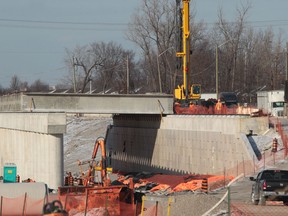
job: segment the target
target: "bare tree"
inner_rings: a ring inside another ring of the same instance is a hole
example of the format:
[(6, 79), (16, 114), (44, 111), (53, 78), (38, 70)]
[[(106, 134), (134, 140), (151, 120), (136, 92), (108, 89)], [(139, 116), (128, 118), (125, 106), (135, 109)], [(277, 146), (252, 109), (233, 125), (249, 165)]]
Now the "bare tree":
[[(89, 46), (91, 46), (91, 51), (94, 55), (99, 57), (97, 58), (103, 59), (101, 66), (96, 68), (96, 72), (95, 76), (98, 83), (101, 88), (102, 92), (105, 93), (107, 89), (114, 87), (115, 87), (115, 83), (119, 88), (119, 81), (125, 83), (126, 78), (127, 77), (123, 75), (126, 74), (125, 67), (126, 69), (126, 60), (128, 55), (120, 45), (116, 45), (116, 44), (112, 42), (106, 43), (103, 42), (99, 43), (93, 43)], [(116, 84), (117, 80), (118, 78), (118, 84)]]
[[(93, 72), (97, 66), (101, 66), (103, 61), (104, 60), (98, 57), (100, 56), (94, 56), (93, 51), (90, 46), (85, 46), (81, 47), (77, 47), (72, 51), (67, 50), (67, 56), (65, 60), (66, 64), (71, 71), (72, 68), (72, 73), (69, 74), (73, 74), (72, 82), (75, 87), (76, 85), (76, 92), (80, 87), (80, 91), (83, 93), (87, 85), (90, 81), (93, 74)], [(76, 70), (79, 71), (76, 79)], [(77, 69), (74, 68), (76, 67)]]
[(20, 85), (20, 89), (21, 93), (23, 90), (24, 92), (29, 90), (29, 85), (27, 81), (23, 81), (25, 82), (21, 82)]
[[(158, 92), (173, 93), (175, 86), (183, 84), (183, 75), (181, 65), (178, 57), (176, 60), (176, 52), (181, 52), (180, 48), (182, 43), (182, 38), (180, 34), (181, 26), (181, 15), (180, 0), (143, 0), (143, 3), (133, 16), (127, 36), (127, 38), (136, 44), (140, 48), (142, 52), (143, 70), (146, 74), (149, 84), (151, 92)], [(200, 42), (204, 37), (203, 31), (205, 30), (203, 23), (197, 23), (193, 22), (195, 14), (190, 12), (191, 26), (190, 30), (191, 38), (191, 45), (192, 49), (196, 49)], [(197, 73), (195, 67), (191, 66), (189, 73)]]
[(21, 82), (18, 76), (17, 75), (13, 75), (15, 76), (12, 76), (10, 83), (10, 91), (13, 92), (18, 92), (20, 90), (20, 86)]
[(30, 89), (30, 91), (37, 92), (47, 92), (49, 89), (49, 84), (48, 84), (44, 82), (39, 79), (35, 81), (31, 84)]
[(218, 17), (219, 21), (218, 25), (219, 31), (223, 38), (225, 44), (227, 41), (226, 50), (230, 49), (230, 51), (228, 55), (228, 62), (224, 65), (226, 65), (226, 69), (223, 71), (225, 72), (222, 77), (222, 86), (224, 86), (227, 88), (225, 90), (231, 91), (235, 90), (236, 75), (236, 71), (238, 54), (239, 49), (241, 49), (241, 42), (244, 32), (245, 24), (245, 20), (250, 6), (249, 4), (245, 5), (242, 5), (241, 9), (237, 8), (237, 12), (238, 16), (236, 21), (231, 23), (232, 22), (227, 22), (224, 18), (223, 12), (221, 8), (219, 11)]
[(141, 6), (133, 16), (133, 22), (129, 25), (130, 28), (127, 34), (127, 38), (139, 46), (142, 52), (143, 61), (145, 61), (147, 76), (149, 80), (151, 92), (160, 91), (163, 86), (165, 92), (171, 90), (171, 80), (175, 71), (175, 59), (173, 64), (168, 56), (170, 49), (174, 48), (174, 57), (175, 55), (175, 49), (174, 45), (175, 41), (175, 13), (176, 15), (175, 6), (175, 2), (170, 0), (144, 0)]
[(99, 92), (100, 91), (104, 93), (112, 89), (120, 93), (126, 92), (127, 80), (127, 68), (130, 68), (131, 75), (133, 75), (134, 61), (134, 52), (125, 50), (119, 45), (113, 42), (106, 43), (102, 42), (99, 43), (95, 42), (88, 45), (81, 47), (77, 47), (72, 51), (67, 50), (67, 56), (65, 62), (70, 71), (69, 75), (67, 79), (70, 83), (70, 84), (75, 86), (76, 91), (78, 91), (80, 86), (81, 92), (84, 92), (88, 84)]

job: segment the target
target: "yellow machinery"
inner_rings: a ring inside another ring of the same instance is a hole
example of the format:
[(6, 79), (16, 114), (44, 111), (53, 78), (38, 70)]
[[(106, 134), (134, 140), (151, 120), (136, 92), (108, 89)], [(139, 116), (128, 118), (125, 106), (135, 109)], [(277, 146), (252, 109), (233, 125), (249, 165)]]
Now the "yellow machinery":
[[(183, 81), (183, 84), (174, 90), (174, 94), (175, 100), (179, 102), (184, 101), (188, 102), (192, 100), (195, 100), (200, 99), (201, 95), (201, 88), (200, 84), (194, 84), (190, 85), (189, 83), (190, 81), (189, 77), (190, 61), (190, 40), (189, 19), (189, 4), (190, 0), (182, 0), (182, 23), (181, 27), (182, 35), (182, 51), (176, 53), (176, 56), (182, 58)], [(180, 5), (180, 0), (177, 0), (178, 8)]]

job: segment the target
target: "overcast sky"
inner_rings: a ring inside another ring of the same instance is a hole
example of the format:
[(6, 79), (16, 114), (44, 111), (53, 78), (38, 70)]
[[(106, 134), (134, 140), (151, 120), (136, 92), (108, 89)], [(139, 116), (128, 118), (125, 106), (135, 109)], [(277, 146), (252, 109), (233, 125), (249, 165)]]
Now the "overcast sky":
[[(73, 49), (78, 45), (84, 45), (94, 42), (106, 42), (113, 41), (120, 44), (125, 48), (130, 49), (135, 49), (132, 43), (125, 40), (124, 35), (128, 22), (131, 22), (131, 16), (140, 5), (142, 0), (42, 0), (0, 0), (0, 29), (1, 33), (0, 46), (0, 86), (9, 88), (11, 77), (16, 74), (22, 81), (26, 81), (30, 84), (35, 80), (39, 79), (51, 85), (55, 85), (64, 77), (67, 72), (64, 66), (63, 60), (65, 56), (65, 48)], [(248, 18), (254, 26), (262, 26), (267, 27), (271, 24), (274, 29), (282, 28), (287, 29), (288, 25), (288, 0), (251, 0), (252, 8), (250, 9)], [(191, 0), (191, 7), (195, 8), (197, 20), (203, 20), (209, 24), (216, 21), (218, 8), (222, 7), (227, 18), (234, 20), (235, 16), (236, 6), (240, 6), (240, 2), (248, 2), (239, 0)], [(285, 40), (288, 40), (285, 32)]]

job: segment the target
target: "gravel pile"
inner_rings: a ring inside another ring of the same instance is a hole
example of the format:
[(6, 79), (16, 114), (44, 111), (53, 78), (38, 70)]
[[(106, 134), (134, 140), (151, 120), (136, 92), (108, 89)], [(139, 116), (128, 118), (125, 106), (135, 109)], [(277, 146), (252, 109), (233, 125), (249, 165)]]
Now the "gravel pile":
[[(209, 210), (222, 199), (214, 195), (201, 193), (185, 192), (180, 192), (182, 193), (177, 193), (171, 196), (163, 197), (162, 196), (162, 200), (158, 198), (159, 201), (157, 211), (160, 215), (167, 215), (168, 207), (168, 198), (172, 199), (170, 207), (170, 211), (172, 216), (177, 215), (186, 216), (184, 215), (191, 216), (201, 216)], [(146, 215), (153, 215), (153, 210), (156, 211), (155, 204), (158, 197), (146, 195), (147, 197), (145, 203)], [(228, 205), (225, 199), (210, 213), (206, 215), (223, 215), (227, 214), (228, 210)], [(153, 200), (155, 201), (148, 201)]]

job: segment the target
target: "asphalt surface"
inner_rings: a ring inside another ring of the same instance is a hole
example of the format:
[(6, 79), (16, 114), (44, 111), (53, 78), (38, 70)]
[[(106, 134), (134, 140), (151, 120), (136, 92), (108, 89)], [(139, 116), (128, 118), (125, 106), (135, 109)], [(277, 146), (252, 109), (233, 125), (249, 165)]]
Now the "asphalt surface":
[(244, 179), (231, 186), (230, 190), (231, 206), (232, 204), (231, 213), (233, 215), (284, 215), (288, 215), (288, 206), (284, 206), (283, 202), (267, 201), (265, 206), (256, 205), (252, 204), (250, 196), (251, 194), (252, 186), (253, 182), (248, 179), (250, 178), (246, 177)]

